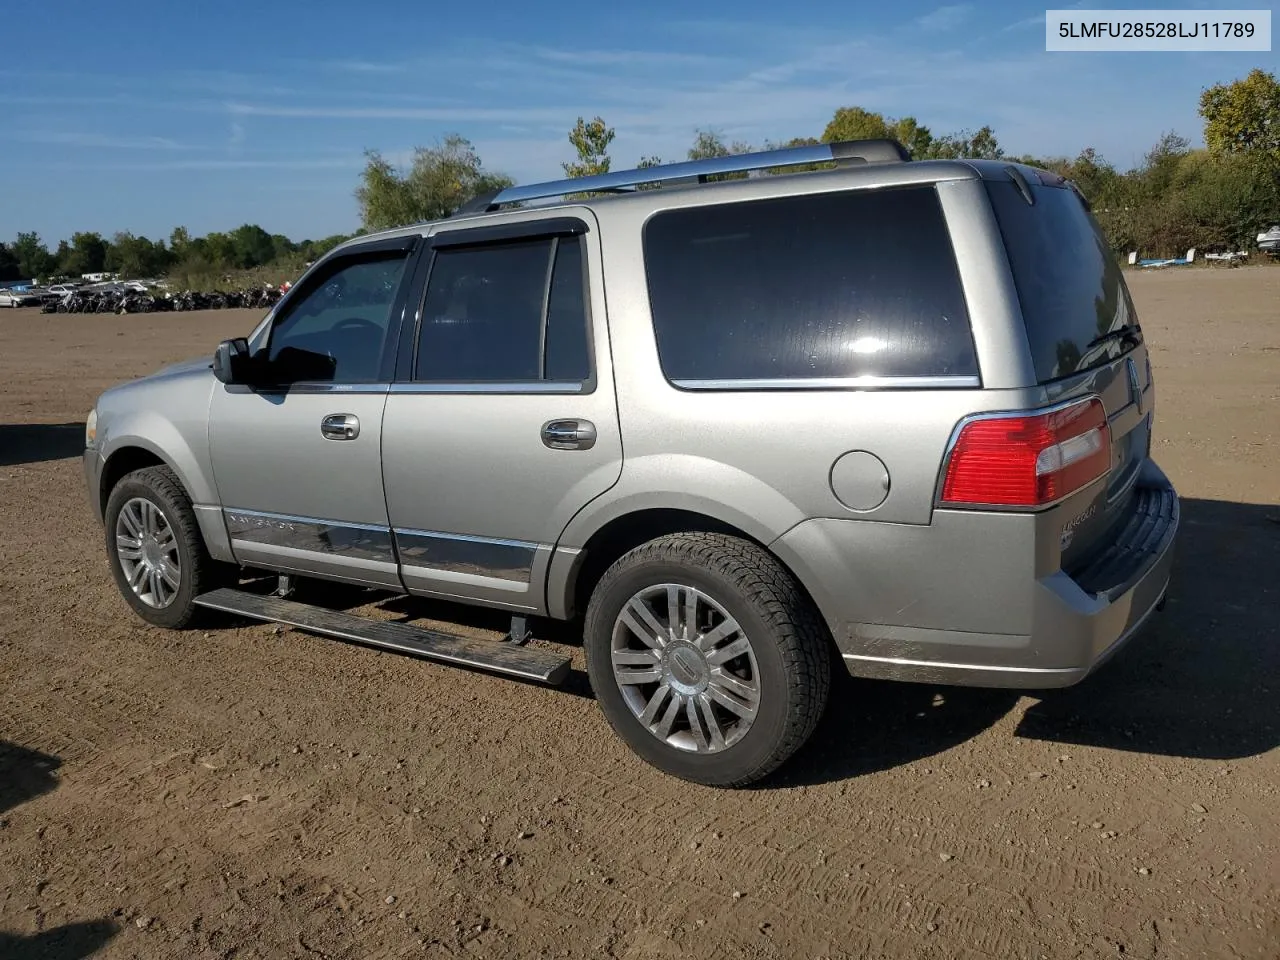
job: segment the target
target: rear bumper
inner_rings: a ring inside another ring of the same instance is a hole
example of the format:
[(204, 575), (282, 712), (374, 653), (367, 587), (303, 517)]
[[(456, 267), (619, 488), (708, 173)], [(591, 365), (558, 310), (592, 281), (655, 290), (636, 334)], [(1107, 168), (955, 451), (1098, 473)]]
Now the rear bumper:
[(1176, 492), (1156, 465), (1148, 460), (1139, 479), (1138, 506), (1107, 553), (1070, 575), (1058, 569), (1031, 516), (937, 512), (929, 527), (875, 524), (858, 521), (816, 520), (803, 523), (773, 545), (799, 575), (826, 617), (850, 673), (864, 677), (969, 686), (1034, 689), (1070, 686), (1084, 679), (1133, 638), (1163, 602), (1169, 581), (1180, 514)]

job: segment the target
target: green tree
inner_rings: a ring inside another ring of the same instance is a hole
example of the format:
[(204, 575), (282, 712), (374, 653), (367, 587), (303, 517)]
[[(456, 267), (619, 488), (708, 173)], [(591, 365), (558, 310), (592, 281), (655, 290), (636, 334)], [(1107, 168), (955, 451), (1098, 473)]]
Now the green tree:
[(922, 125), (913, 117), (907, 116), (893, 121), (888, 127), (889, 135), (904, 145), (913, 158), (924, 158), (929, 156), (933, 143), (933, 137), (929, 128)]
[(349, 235), (338, 234), (317, 241), (305, 240), (298, 247), (300, 254), (309, 262), (319, 258), (340, 244), (350, 239)]
[(824, 130), (821, 138), (822, 142), (835, 142), (868, 139), (883, 139), (891, 136), (889, 124), (882, 114), (865, 110), (864, 108), (853, 106), (837, 108), (833, 117)]
[(84, 274), (105, 271), (108, 253), (108, 242), (97, 232), (77, 232), (72, 236), (68, 253), (65, 257), (59, 256), (61, 272), (77, 278)]
[(927, 155), (930, 159), (1001, 159), (1004, 153), (992, 128), (985, 125), (975, 132), (966, 130), (932, 139)]
[(734, 141), (727, 146), (718, 133), (710, 129), (700, 129), (695, 132), (695, 139), (687, 153), (688, 159), (692, 161), (725, 157), (752, 152), (752, 145), (743, 141)]
[[(833, 169), (837, 165), (833, 162), (828, 161), (819, 163), (794, 165), (784, 167), (768, 168), (765, 172), (770, 175), (776, 175), (803, 172), (810, 172), (822, 169)], [(817, 146), (822, 142), (812, 137), (797, 137), (781, 143), (766, 141), (763, 147), (764, 150), (772, 150), (793, 148), (805, 146)]]
[(136, 236), (128, 232), (120, 232), (114, 236), (106, 256), (106, 268), (128, 279), (148, 278), (162, 275), (169, 267), (169, 252), (162, 243), (154, 242), (144, 236)]
[(400, 175), (391, 164), (376, 151), (368, 151), (366, 166), (361, 177), (361, 185), (355, 193), (360, 206), (362, 223), (372, 229), (382, 229), (408, 224), (418, 218), (408, 178)]
[[(649, 169), (663, 165), (661, 159), (655, 156), (644, 156), (636, 165), (636, 169)], [(645, 190), (659, 188), (660, 184), (657, 183), (639, 184), (638, 189)]]
[(261, 227), (255, 224), (244, 224), (232, 231), (230, 237), (234, 255), (234, 265), (243, 269), (251, 268), (269, 263), (275, 257), (275, 245), (271, 236)]
[(23, 279), (18, 258), (7, 244), (0, 243), (0, 281), (7, 281)]
[(467, 201), (482, 194), (511, 186), (514, 181), (503, 175), (485, 171), (471, 142), (453, 133), (431, 148), (416, 147), (409, 169), (401, 175), (378, 151), (366, 151), (367, 163), (355, 194), (359, 204), (363, 228), (372, 231), (450, 216)]
[(39, 279), (47, 277), (56, 267), (54, 259), (37, 232), (19, 232), (11, 249), (18, 262), (20, 279)]
[[(695, 132), (695, 140), (687, 152), (687, 158), (692, 161), (715, 159), (752, 152), (752, 145), (742, 141), (735, 141), (726, 145), (719, 133), (709, 129), (700, 129)], [(710, 182), (714, 182), (746, 178), (747, 174), (743, 173), (713, 174), (705, 178)]]
[(69, 273), (69, 265), (72, 259), (73, 254), (70, 246), (65, 239), (60, 239), (56, 249), (53, 254), (53, 258), (55, 262), (55, 271), (60, 275), (64, 275)]
[(236, 253), (234, 242), (229, 234), (221, 232), (211, 232), (201, 239), (195, 255), (216, 266), (225, 268), (234, 265)]
[(1205, 122), (1204, 137), (1209, 150), (1216, 155), (1258, 152), (1280, 157), (1280, 83), (1273, 74), (1254, 68), (1244, 79), (1228, 84), (1218, 84), (1204, 90), (1200, 96), (1199, 113)]
[(1189, 141), (1175, 132), (1171, 131), (1163, 134), (1154, 146), (1148, 151), (1136, 172), (1141, 192), (1147, 200), (1153, 201), (1165, 195), (1172, 183), (1183, 160), (1189, 153)]
[(273, 250), (271, 260), (283, 260), (297, 252), (297, 246), (288, 237), (280, 234), (273, 234), (271, 238)]
[(568, 134), (568, 138), (577, 155), (576, 161), (562, 163), (563, 170), (568, 178), (578, 178), (606, 173), (610, 170), (611, 161), (607, 151), (615, 136), (614, 129), (607, 126), (601, 117), (597, 116), (587, 123), (580, 115), (575, 126)]
[(694, 142), (687, 152), (687, 160), (694, 161), (724, 157), (729, 155), (730, 151), (718, 134), (710, 130), (698, 130), (695, 134)]
[(191, 251), (192, 240), (186, 226), (177, 226), (172, 230), (169, 240), (169, 249), (175, 259), (185, 259)]
[(1090, 202), (1097, 203), (1111, 198), (1115, 195), (1119, 175), (1113, 166), (1100, 156), (1093, 147), (1087, 147), (1063, 169), (1055, 171), (1073, 181)]

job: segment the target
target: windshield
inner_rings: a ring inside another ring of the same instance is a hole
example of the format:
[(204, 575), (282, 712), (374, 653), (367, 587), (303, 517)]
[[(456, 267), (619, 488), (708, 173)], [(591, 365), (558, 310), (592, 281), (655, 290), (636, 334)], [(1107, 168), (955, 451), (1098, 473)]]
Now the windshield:
[(1014, 182), (989, 181), (986, 185), (1007, 250), (1022, 311), (1037, 379), (1041, 384), (1110, 363), (1141, 342), (1138, 321), (1122, 272), (1093, 217), (1072, 189), (1030, 184), (1034, 204), (1028, 204)]

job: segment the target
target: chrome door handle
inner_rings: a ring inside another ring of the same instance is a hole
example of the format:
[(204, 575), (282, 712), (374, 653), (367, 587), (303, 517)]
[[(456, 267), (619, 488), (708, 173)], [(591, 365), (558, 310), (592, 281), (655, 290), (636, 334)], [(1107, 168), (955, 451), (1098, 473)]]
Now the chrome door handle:
[(563, 450), (588, 450), (596, 443), (597, 433), (594, 424), (584, 420), (568, 419), (551, 421), (543, 425), (541, 432), (542, 441), (548, 448)]
[(351, 414), (334, 414), (325, 417), (321, 424), (321, 433), (326, 439), (335, 440), (353, 440), (359, 435), (360, 427), (358, 418)]

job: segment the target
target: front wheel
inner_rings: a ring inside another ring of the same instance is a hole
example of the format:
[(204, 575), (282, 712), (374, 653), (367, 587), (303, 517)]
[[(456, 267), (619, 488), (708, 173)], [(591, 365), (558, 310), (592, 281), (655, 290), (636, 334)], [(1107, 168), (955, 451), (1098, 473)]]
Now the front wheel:
[(584, 642), (589, 677), (606, 719), (635, 752), (652, 765), (682, 779), (717, 786), (745, 786), (776, 770), (810, 737), (825, 709), (830, 687), (830, 637), (823, 620), (790, 573), (768, 552), (748, 541), (716, 533), (683, 533), (658, 538), (627, 553), (608, 570), (591, 596), (584, 624)]
[(213, 560), (206, 551), (190, 500), (175, 474), (166, 466), (153, 466), (127, 474), (110, 493), (105, 512), (106, 545), (112, 573), (125, 600), (142, 619), (153, 625), (175, 629), (187, 626), (198, 611), (193, 598), (227, 581), (229, 568)]

